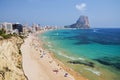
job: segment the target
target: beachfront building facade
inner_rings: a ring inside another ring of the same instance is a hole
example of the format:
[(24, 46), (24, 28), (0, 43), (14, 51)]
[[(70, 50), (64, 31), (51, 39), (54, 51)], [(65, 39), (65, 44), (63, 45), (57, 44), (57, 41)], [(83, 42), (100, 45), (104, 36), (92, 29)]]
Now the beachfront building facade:
[(15, 24), (10, 23), (6, 22), (0, 24), (0, 29), (4, 29), (7, 35), (8, 34), (13, 34), (14, 33), (19, 34), (23, 32), (23, 26), (22, 25), (17, 23)]
[(19, 34), (23, 32), (23, 26), (21, 24), (17, 23), (12, 25), (14, 33), (15, 33)]
[(6, 34), (8, 34), (12, 33), (13, 30), (12, 23), (5, 22), (1, 24), (3, 25), (1, 26), (4, 30), (5, 28)]
[(28, 25), (24, 25), (23, 28), (23, 34), (26, 36), (33, 31), (31, 29)]
[(40, 30), (40, 25), (38, 24), (33, 24), (32, 27), (32, 32), (35, 32)]

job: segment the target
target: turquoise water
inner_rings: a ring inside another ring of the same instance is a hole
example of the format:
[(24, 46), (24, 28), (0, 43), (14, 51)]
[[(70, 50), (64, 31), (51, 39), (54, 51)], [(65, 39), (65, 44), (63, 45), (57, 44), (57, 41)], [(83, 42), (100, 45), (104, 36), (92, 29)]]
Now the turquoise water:
[[(45, 47), (56, 54), (59, 59), (72, 67), (73, 65), (69, 65), (71, 64), (67, 62), (71, 61), (74, 66), (74, 67), (76, 71), (82, 66), (80, 65), (84, 66), (84, 70), (85, 69), (92, 72), (93, 74), (95, 71), (91, 69), (95, 69), (97, 73), (98, 70), (96, 69), (99, 68), (99, 72), (100, 72), (106, 75), (104, 80), (119, 80), (120, 78), (118, 76), (120, 69), (120, 33), (120, 29), (87, 29), (83, 30), (83, 29), (72, 30), (68, 29), (70, 30), (59, 30), (49, 31), (41, 35), (42, 40), (45, 42)], [(83, 75), (86, 74), (90, 74), (88, 73), (83, 73)], [(100, 75), (96, 73), (96, 76), (98, 76)], [(94, 79), (97, 80), (103, 80), (101, 79)], [(88, 78), (91, 76), (87, 76)], [(112, 79), (109, 79), (110, 77)], [(79, 67), (78, 65), (79, 63)], [(112, 77), (113, 75), (113, 79)], [(109, 78), (107, 78), (108, 76)], [(91, 63), (93, 64), (90, 64)], [(88, 68), (89, 67), (91, 68)]]

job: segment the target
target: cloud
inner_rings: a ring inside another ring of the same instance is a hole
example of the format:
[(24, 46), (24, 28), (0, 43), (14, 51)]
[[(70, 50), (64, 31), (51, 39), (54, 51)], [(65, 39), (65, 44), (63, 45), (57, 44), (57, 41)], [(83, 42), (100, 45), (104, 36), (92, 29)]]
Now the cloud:
[(86, 6), (88, 6), (84, 3), (80, 3), (82, 4), (78, 4), (75, 6), (77, 10), (81, 11), (85, 11), (86, 10)]

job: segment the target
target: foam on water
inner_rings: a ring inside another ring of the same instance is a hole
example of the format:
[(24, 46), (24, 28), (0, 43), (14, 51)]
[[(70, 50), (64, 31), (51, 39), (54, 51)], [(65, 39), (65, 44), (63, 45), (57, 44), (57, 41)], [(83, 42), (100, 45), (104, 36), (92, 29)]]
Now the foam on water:
[(84, 61), (85, 59), (80, 57), (77, 59), (82, 60)]
[(59, 55), (72, 60), (80, 60), (84, 61), (86, 59), (79, 57), (80, 58), (74, 57), (72, 57), (62, 53), (62, 52), (59, 51), (58, 54)]
[(90, 71), (98, 76), (102, 75), (100, 74), (102, 73), (96, 70), (90, 69), (92, 68), (83, 68), (86, 70)]
[(62, 52), (58, 52), (58, 56), (59, 55), (72, 60), (77, 60), (73, 57), (71, 57), (61, 53)]
[(48, 47), (51, 48), (52, 48), (52, 45), (48, 44)]
[(48, 44), (51, 44), (51, 42), (48, 42)]

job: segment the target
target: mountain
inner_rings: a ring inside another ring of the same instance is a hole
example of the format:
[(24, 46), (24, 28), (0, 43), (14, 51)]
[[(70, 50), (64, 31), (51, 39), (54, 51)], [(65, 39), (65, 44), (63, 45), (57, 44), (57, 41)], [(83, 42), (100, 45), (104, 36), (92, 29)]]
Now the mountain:
[(90, 28), (90, 26), (89, 21), (87, 16), (80, 16), (78, 20), (77, 19), (76, 23), (72, 24), (73, 25), (63, 26), (66, 28), (81, 28), (86, 29)]

